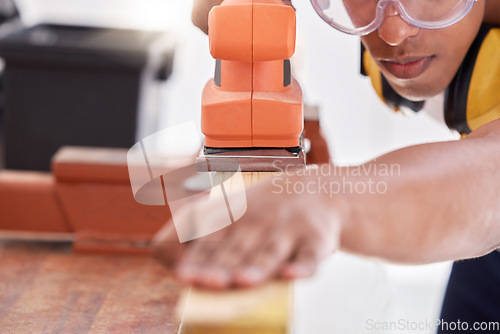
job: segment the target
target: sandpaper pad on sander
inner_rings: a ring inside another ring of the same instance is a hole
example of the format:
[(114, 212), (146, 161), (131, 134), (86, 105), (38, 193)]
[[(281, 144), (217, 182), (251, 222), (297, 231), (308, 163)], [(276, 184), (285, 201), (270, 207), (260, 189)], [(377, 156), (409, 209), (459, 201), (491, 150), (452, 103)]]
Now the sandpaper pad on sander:
[(215, 148), (205, 147), (200, 155), (196, 160), (196, 168), (198, 172), (233, 172), (237, 171), (246, 172), (260, 172), (264, 171), (275, 172), (281, 172), (288, 169), (296, 169), (305, 168), (306, 163), (304, 149), (300, 146), (289, 148)]

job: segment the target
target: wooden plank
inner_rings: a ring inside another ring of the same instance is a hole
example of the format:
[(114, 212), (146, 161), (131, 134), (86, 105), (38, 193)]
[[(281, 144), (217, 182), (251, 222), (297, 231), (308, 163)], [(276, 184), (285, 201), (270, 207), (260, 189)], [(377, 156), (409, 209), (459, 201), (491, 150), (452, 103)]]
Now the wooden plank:
[(215, 292), (192, 288), (185, 291), (178, 308), (181, 318), (181, 334), (232, 334), (236, 333), (247, 334), (285, 334), (290, 332), (290, 328), (292, 308), (292, 284), (288, 282), (273, 282), (256, 288), (235, 290), (223, 292)]
[[(259, 287), (246, 289), (235, 289), (227, 291), (209, 291), (193, 287), (185, 290), (177, 307), (177, 312), (181, 327), (179, 333), (186, 334), (252, 334), (256, 333), (263, 334), (286, 334), (290, 332), (292, 313), (293, 289), (293, 283), (288, 281), (272, 282)], [(272, 175), (272, 173), (260, 172), (247, 172), (242, 174), (245, 187), (251, 186)], [(227, 192), (235, 191), (240, 186), (238, 182), (232, 182), (230, 178), (225, 184)], [(222, 181), (228, 179), (228, 173), (216, 173), (213, 184), (218, 184)]]

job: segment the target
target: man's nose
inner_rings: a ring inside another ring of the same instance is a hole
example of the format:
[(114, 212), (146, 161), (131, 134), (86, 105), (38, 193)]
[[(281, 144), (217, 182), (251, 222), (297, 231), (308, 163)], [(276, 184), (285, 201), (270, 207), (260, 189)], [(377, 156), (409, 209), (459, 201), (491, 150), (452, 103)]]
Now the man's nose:
[(393, 5), (388, 5), (385, 9), (385, 13), (384, 20), (378, 30), (379, 37), (383, 40), (388, 44), (392, 46), (396, 46), (398, 45), (408, 38), (417, 35), (420, 29), (406, 22), (399, 14), (396, 7)]

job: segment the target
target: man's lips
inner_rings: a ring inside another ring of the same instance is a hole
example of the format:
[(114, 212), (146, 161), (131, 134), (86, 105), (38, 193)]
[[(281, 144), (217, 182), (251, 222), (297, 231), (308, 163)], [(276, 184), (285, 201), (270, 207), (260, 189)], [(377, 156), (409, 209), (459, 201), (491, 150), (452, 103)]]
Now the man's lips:
[(409, 79), (414, 78), (422, 74), (428, 68), (433, 57), (431, 56), (424, 57), (419, 57), (405, 58), (401, 60), (394, 59), (384, 60), (379, 61), (385, 69), (390, 73), (397, 78), (402, 79)]

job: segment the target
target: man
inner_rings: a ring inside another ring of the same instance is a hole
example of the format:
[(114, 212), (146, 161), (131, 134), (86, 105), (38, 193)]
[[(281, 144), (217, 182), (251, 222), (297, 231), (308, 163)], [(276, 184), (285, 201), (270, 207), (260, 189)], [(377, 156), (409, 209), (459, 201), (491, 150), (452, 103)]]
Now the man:
[[(331, 184), (348, 175), (348, 182), (357, 183), (384, 182), (388, 190), (380, 194), (347, 192), (331, 196), (325, 193), (298, 193), (279, 191), (272, 179), (247, 191), (248, 210), (242, 219), (228, 228), (187, 244), (179, 244), (172, 224), (166, 226), (156, 237), (156, 253), (163, 262), (175, 271), (177, 279), (184, 283), (219, 289), (235, 286), (252, 286), (276, 277), (297, 278), (313, 275), (321, 260), (339, 249), (359, 254), (378, 257), (397, 262), (412, 264), (479, 258), (455, 263), (442, 316), (451, 321), (461, 320), (500, 321), (500, 253), (495, 251), (500, 245), (500, 120), (494, 119), (474, 130), (460, 141), (420, 145), (397, 150), (364, 165), (367, 175), (359, 176), (351, 172), (354, 167), (338, 168), (320, 176)], [(408, 1), (365, 0), (357, 16), (356, 2), (336, 0), (313, 0), (316, 9), (324, 19), (337, 29), (359, 35), (372, 60), (394, 91), (401, 97), (411, 101), (423, 101), (442, 93), (452, 83), (483, 23), (500, 24), (500, 0)], [(195, 0), (192, 22), (207, 32), (207, 11), (221, 0)], [(185, 216), (206, 223), (223, 218), (222, 214), (202, 205), (187, 208)], [(350, 13), (350, 21), (337, 22), (324, 13), (335, 3)], [(315, 175), (287, 175), (288, 184), (318, 182)], [(400, 175), (376, 175), (376, 165), (399, 166)], [(432, 13), (456, 20), (447, 25), (433, 26), (441, 19), (432, 17)], [(466, 275), (472, 270), (483, 270), (472, 277)], [(376, 19), (377, 4), (382, 15)], [(456, 7), (445, 7), (452, 2)]]

